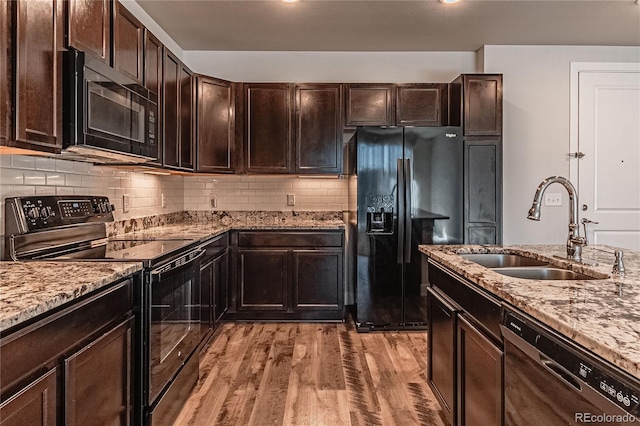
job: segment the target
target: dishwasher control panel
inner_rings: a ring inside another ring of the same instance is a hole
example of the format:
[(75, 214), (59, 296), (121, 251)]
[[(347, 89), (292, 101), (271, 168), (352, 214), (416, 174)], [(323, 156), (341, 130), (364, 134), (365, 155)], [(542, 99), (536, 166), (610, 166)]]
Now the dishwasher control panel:
[(583, 349), (563, 336), (558, 335), (554, 332), (544, 329), (510, 312), (506, 312), (503, 323), (504, 327), (518, 336), (576, 378), (589, 386), (625, 411), (632, 414), (637, 418), (640, 418), (640, 382), (631, 377), (626, 378), (627, 374), (622, 371), (614, 371), (617, 367), (605, 366), (606, 360), (597, 361), (594, 354), (588, 353)]

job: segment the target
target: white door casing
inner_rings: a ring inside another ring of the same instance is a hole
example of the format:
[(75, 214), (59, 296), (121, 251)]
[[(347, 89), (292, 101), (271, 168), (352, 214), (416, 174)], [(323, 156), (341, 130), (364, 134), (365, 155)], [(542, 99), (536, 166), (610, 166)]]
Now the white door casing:
[(588, 238), (591, 244), (602, 244), (636, 250), (640, 250), (640, 64), (572, 64), (572, 119), (570, 152), (583, 152), (584, 158), (570, 160), (570, 177), (578, 188), (581, 216), (600, 223), (588, 225)]

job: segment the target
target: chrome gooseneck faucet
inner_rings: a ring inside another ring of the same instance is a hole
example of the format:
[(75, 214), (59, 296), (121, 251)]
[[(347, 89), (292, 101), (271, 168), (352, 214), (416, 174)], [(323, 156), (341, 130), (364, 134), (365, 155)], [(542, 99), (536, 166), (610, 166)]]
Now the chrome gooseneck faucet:
[(545, 179), (539, 184), (536, 190), (532, 206), (529, 210), (527, 218), (533, 220), (540, 221), (540, 210), (543, 195), (548, 186), (554, 183), (558, 183), (564, 186), (569, 195), (569, 215), (568, 236), (566, 245), (567, 251), (567, 258), (577, 261), (581, 261), (582, 257), (582, 247), (587, 245), (586, 232), (586, 223), (591, 221), (584, 221), (585, 231), (585, 237), (580, 237), (578, 218), (578, 195), (576, 190), (572, 183), (564, 177), (558, 176), (553, 176)]

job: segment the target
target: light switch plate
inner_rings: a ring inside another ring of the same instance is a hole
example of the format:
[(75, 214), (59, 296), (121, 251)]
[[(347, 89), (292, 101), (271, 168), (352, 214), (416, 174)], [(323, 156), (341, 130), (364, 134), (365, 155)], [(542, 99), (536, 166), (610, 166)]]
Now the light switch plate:
[(164, 193), (162, 193), (161, 196), (161, 206), (162, 208), (166, 208), (166, 198)]
[(562, 204), (562, 194), (560, 193), (547, 193), (545, 194), (545, 198), (544, 205), (547, 206), (561, 206)]
[(294, 206), (295, 204), (295, 194), (287, 194), (287, 206)]
[(125, 213), (129, 212), (130, 206), (130, 199), (129, 194), (124, 194), (123, 197), (123, 212)]
[(210, 207), (213, 208), (217, 208), (217, 196), (215, 195), (211, 195), (210, 200)]

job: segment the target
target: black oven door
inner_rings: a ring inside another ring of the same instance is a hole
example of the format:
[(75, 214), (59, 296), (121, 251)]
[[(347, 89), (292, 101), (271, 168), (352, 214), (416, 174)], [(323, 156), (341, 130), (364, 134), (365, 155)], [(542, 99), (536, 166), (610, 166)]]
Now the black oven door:
[(183, 365), (198, 346), (199, 339), (199, 301), (198, 286), (200, 263), (200, 259), (205, 251), (201, 249), (196, 249), (150, 272), (150, 281), (147, 294), (148, 336), (149, 363), (148, 368), (148, 402), (151, 406), (168, 384), (170, 384)]

